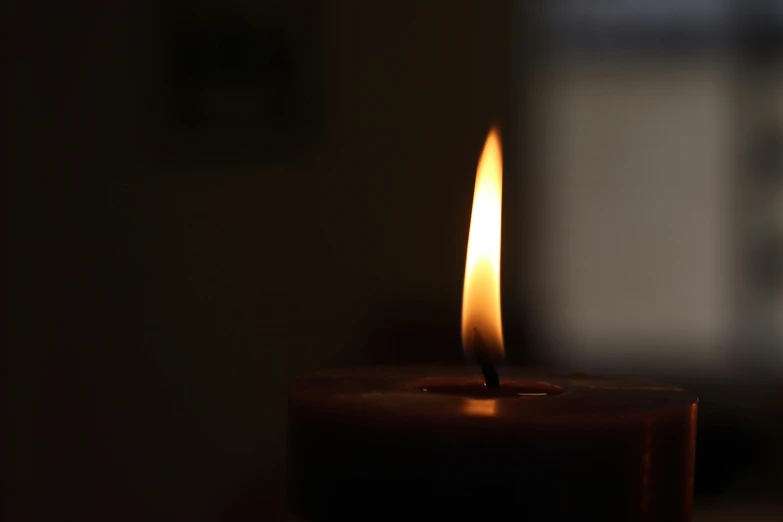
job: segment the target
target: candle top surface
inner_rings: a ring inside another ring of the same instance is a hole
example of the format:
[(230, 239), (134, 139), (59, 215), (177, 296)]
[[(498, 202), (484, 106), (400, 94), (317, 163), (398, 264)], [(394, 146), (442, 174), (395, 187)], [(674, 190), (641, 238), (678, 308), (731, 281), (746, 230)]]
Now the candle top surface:
[(484, 419), (478, 422), (511, 422), (518, 424), (548, 422), (578, 422), (580, 418), (591, 423), (625, 418), (630, 420), (681, 413), (684, 408), (695, 408), (698, 400), (695, 395), (681, 388), (653, 382), (594, 377), (582, 373), (558, 374), (511, 368), (502, 369), (500, 389), (494, 390), (485, 388), (480, 377), (472, 376), (466, 367), (452, 366), (381, 366), (375, 367), (317, 371), (298, 378), (291, 387), (290, 402), (299, 407), (308, 407), (325, 415), (343, 414), (368, 420), (393, 417), (429, 419), (434, 422), (469, 418)]

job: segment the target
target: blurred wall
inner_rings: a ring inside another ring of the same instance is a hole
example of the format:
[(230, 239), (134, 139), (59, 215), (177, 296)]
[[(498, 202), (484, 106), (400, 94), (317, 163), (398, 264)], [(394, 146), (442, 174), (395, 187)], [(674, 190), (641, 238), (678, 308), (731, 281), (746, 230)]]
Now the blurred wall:
[[(447, 326), (456, 330), (475, 164), (488, 126), (507, 111), (511, 16), (507, 2), (328, 2), (319, 16), (325, 34), (314, 50), (322, 52), (323, 101), (314, 136), (293, 153), (269, 162), (264, 154), (235, 161), (202, 161), (175, 150), (184, 137), (160, 131), (150, 93), (165, 82), (165, 32), (161, 8), (153, 2), (83, 2), (77, 7), (36, 0), (8, 2), (9, 74), (8, 260), (9, 346), (7, 357), (11, 455), (11, 519), (123, 520), (166, 514), (197, 519), (218, 517), (237, 492), (282, 474), (286, 387), (291, 375), (319, 366), (380, 359), (369, 344), (387, 319)], [(152, 145), (150, 133), (169, 138)], [(177, 10), (167, 4), (167, 17)]]
[(611, 362), (628, 368), (678, 366), (696, 371), (725, 365), (728, 355), (725, 346), (735, 327), (737, 281), (735, 224), (737, 208), (736, 184), (739, 153), (734, 122), (735, 110), (732, 62), (724, 55), (700, 53), (624, 53), (618, 50), (601, 54), (565, 57), (553, 61), (545, 73), (546, 94), (542, 103), (542, 176), (544, 180), (544, 235), (540, 252), (553, 332), (565, 340), (559, 357), (567, 361), (604, 364)]

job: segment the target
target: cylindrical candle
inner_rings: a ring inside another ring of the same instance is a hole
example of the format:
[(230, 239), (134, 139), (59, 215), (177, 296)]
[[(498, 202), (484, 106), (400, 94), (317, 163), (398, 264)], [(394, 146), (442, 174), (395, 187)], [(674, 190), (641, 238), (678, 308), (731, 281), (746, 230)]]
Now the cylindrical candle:
[(510, 368), (496, 390), (489, 390), (481, 380), (467, 376), (465, 367), (382, 367), (315, 372), (297, 379), (290, 392), (287, 497), (289, 511), (299, 519), (310, 521), (435, 520), (453, 519), (534, 521), (673, 522), (690, 521), (696, 431), (697, 397), (683, 389), (654, 383), (595, 378), (584, 375), (538, 375)]

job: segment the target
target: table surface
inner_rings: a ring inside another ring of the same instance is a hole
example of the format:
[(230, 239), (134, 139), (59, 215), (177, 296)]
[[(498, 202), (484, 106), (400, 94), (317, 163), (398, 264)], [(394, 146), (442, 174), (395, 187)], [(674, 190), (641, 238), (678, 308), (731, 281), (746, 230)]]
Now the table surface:
[[(783, 522), (783, 504), (776, 505), (751, 502), (739, 497), (730, 496), (707, 506), (697, 502), (694, 511), (692, 522)], [(245, 499), (241, 496), (230, 503), (228, 508), (214, 522), (224, 522), (244, 520), (262, 520), (270, 522), (290, 522), (295, 519), (289, 518), (284, 506), (284, 491), (281, 487), (273, 486), (264, 489), (262, 495), (254, 494), (248, 495)]]
[(699, 508), (695, 509), (692, 522), (779, 522), (783, 520), (783, 508), (779, 507), (737, 506), (728, 506), (724, 508), (714, 507), (707, 509)]

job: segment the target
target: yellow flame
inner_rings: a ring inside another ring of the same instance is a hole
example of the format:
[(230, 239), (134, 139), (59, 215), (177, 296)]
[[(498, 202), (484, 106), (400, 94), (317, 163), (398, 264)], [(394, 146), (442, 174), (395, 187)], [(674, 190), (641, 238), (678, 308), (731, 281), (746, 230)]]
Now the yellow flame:
[(462, 341), (464, 349), (469, 353), (474, 342), (475, 330), (479, 333), (484, 344), (494, 357), (502, 358), (504, 352), (500, 300), (500, 257), (502, 181), (502, 157), (500, 136), (497, 128), (493, 127), (488, 134), (477, 170), (468, 245), (463, 295), (462, 316)]

